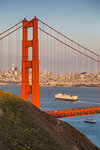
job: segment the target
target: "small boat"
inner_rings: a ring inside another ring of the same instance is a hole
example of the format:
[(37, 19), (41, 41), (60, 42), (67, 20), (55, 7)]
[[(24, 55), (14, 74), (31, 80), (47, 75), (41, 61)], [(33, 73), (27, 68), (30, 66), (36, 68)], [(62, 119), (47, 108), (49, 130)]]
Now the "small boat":
[(91, 118), (85, 118), (85, 120), (83, 121), (90, 123), (96, 123), (96, 120), (95, 120)]
[(78, 100), (78, 96), (70, 95), (63, 94), (61, 93), (57, 93), (59, 94), (55, 94), (55, 99), (57, 99), (61, 100), (59, 99), (64, 100), (73, 101), (77, 101)]

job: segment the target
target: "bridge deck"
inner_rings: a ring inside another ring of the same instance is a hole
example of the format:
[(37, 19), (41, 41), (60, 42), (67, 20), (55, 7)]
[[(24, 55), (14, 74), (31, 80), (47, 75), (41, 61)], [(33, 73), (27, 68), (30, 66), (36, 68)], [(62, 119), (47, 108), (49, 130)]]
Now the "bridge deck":
[(58, 110), (44, 111), (47, 113), (50, 115), (51, 115), (57, 118), (73, 117), (78, 116), (83, 116), (87, 115), (100, 114), (100, 106), (94, 106), (90, 107), (86, 107), (78, 108), (66, 109)]

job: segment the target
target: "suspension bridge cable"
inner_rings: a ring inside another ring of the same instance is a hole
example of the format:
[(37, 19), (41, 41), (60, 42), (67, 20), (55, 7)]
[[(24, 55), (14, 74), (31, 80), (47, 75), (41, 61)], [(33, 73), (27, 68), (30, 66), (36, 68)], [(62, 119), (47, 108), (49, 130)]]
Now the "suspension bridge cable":
[[(20, 26), (14, 30), (4, 36), (0, 38), (0, 40), (4, 39), (4, 38), (13, 33), (22, 27), (25, 28), (24, 27), (25, 27), (31, 22), (34, 20), (32, 18), (29, 22), (28, 20), (28, 23), (23, 27), (24, 26), (22, 25)], [(20, 24), (22, 22), (21, 20)], [(17, 23), (17, 25), (18, 25), (18, 24)], [(0, 33), (0, 35), (1, 35), (1, 34)]]
[(47, 34), (58, 41), (67, 46), (74, 50), (87, 57), (99, 63), (100, 63), (100, 61), (99, 61), (92, 57), (84, 53), (79, 51), (78, 49), (74, 48), (71, 46), (65, 43), (54, 36), (45, 31), (38, 27), (38, 29)]
[(6, 30), (1, 33), (0, 34), (1, 35), (7, 32), (13, 28), (23, 22), (21, 21), (19, 22), (13, 26)]
[(40, 22), (48, 27), (62, 36), (67, 39), (74, 43), (82, 48), (83, 48), (97, 56), (100, 57), (100, 55), (92, 51), (87, 48), (76, 42), (70, 38), (69, 38), (58, 31), (48, 25), (39, 19), (38, 19)]
[(13, 33), (22, 27), (23, 26), (21, 26), (17, 28), (4, 36), (0, 38), (0, 40), (1, 40)]

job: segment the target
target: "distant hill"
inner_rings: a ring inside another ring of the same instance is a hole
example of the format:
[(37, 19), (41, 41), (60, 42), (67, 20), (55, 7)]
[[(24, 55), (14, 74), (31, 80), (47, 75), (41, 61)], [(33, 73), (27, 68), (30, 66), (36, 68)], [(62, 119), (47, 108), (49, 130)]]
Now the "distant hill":
[(54, 118), (54, 117), (50, 116), (44, 112), (41, 111), (29, 102), (26, 101), (11, 93), (0, 90), (0, 150), (99, 150), (96, 145), (93, 144), (88, 138), (73, 127), (70, 124), (66, 123)]

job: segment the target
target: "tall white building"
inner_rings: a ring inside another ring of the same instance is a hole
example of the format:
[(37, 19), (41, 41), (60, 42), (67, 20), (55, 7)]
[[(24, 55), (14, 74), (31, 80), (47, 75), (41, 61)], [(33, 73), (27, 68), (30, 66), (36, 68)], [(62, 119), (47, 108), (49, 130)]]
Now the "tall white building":
[(11, 65), (11, 69), (14, 73), (14, 64)]

